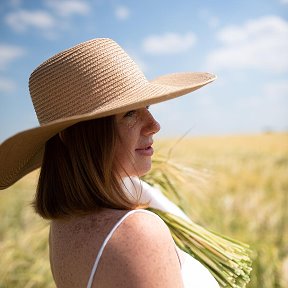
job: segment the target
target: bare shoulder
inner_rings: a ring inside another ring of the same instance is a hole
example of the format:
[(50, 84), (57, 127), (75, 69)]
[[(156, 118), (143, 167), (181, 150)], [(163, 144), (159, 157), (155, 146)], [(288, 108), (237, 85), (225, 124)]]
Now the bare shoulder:
[(94, 280), (97, 278), (96, 282), (100, 283), (105, 287), (131, 287), (144, 288), (169, 287), (173, 288), (182, 287), (182, 281), (179, 261), (175, 249), (175, 245), (168, 227), (158, 216), (138, 211), (128, 216), (117, 229), (108, 243), (101, 258)]

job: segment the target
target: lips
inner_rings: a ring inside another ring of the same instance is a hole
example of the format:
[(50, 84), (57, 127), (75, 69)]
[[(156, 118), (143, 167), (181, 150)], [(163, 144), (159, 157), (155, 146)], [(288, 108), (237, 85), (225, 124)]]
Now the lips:
[(148, 150), (148, 149), (153, 147), (150, 147), (154, 144), (153, 143), (154, 142), (149, 143), (146, 145), (144, 145), (140, 148), (135, 149), (136, 151), (139, 150)]
[(151, 144), (148, 144), (140, 148), (135, 149), (136, 152), (141, 155), (146, 156), (152, 156), (154, 152), (153, 147), (152, 149), (152, 144), (154, 143), (149, 143)]

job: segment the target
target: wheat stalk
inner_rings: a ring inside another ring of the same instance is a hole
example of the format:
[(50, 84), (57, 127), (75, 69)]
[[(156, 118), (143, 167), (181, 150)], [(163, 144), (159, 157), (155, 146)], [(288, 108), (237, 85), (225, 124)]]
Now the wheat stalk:
[[(208, 268), (221, 287), (226, 287), (241, 288), (245, 287), (250, 280), (249, 275), (252, 269), (252, 262), (249, 256), (250, 252), (248, 245), (218, 234), (196, 224), (193, 221), (189, 222), (173, 214), (149, 207), (148, 209), (160, 216), (166, 223), (170, 230), (173, 238), (178, 247), (199, 261)], [(194, 181), (198, 179), (202, 181), (204, 176), (198, 171), (178, 164), (172, 163), (168, 160), (159, 156), (153, 159), (153, 168), (150, 173), (144, 176), (143, 180), (154, 186), (160, 186), (163, 193), (167, 198), (175, 203), (180, 209), (184, 210), (181, 206), (182, 199), (188, 194), (181, 190), (181, 186), (190, 178)]]

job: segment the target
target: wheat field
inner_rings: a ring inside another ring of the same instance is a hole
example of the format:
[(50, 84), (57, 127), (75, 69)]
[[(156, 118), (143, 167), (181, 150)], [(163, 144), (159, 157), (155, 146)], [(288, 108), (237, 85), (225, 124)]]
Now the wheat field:
[[(155, 145), (155, 150), (160, 154), (169, 157), (170, 161), (184, 164), (195, 169), (199, 174), (198, 180), (190, 183), (185, 182), (181, 188), (189, 193), (189, 201), (181, 204), (195, 223), (196, 222), (207, 228), (249, 244), (252, 251), (253, 269), (251, 276), (250, 288), (281, 288), (288, 287), (288, 133), (270, 133), (269, 134), (186, 138), (179, 142), (175, 139), (160, 139)], [(0, 193), (0, 288), (10, 288), (55, 287), (50, 273), (47, 240), (49, 223), (44, 221), (34, 214), (30, 204), (32, 200), (39, 171), (35, 171), (12, 186)]]

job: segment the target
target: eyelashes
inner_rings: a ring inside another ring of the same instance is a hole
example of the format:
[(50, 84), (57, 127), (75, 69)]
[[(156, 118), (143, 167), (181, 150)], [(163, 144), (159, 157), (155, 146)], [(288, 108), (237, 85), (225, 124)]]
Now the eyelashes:
[(132, 117), (136, 112), (136, 110), (130, 110), (132, 111), (128, 111), (125, 115), (124, 113), (124, 118), (128, 117)]
[[(125, 113), (123, 117), (125, 118), (126, 117), (131, 117), (135, 115), (135, 113), (136, 115), (138, 111), (136, 110), (132, 110), (128, 111), (127, 113)], [(150, 106), (151, 105), (149, 105), (145, 107), (148, 111), (150, 107)]]

